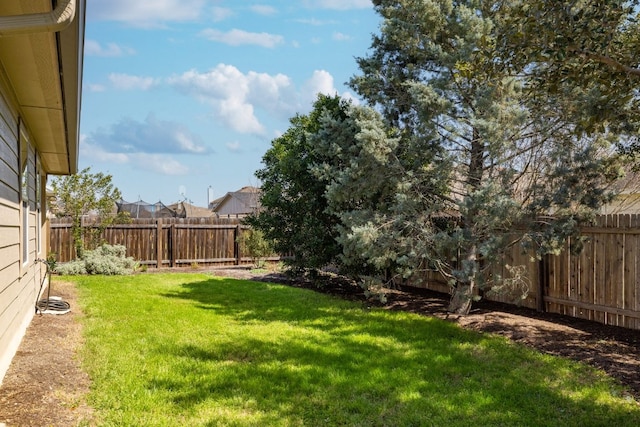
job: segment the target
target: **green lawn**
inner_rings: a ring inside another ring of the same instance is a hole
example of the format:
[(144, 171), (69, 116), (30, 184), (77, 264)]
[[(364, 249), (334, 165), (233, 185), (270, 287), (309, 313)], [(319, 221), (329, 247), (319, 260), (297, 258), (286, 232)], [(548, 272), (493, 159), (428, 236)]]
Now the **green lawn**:
[(361, 304), (347, 302), (314, 292), (278, 285), (217, 278), (201, 274), (151, 274), (122, 277), (64, 277), (78, 284), (84, 317), (85, 346), (80, 357), (94, 384), (88, 401), (96, 410), (97, 424), (107, 426), (540, 426), (640, 426), (640, 407), (606, 376), (586, 366), (539, 354), (501, 339), (470, 332), (443, 321), (400, 312), (364, 308)]

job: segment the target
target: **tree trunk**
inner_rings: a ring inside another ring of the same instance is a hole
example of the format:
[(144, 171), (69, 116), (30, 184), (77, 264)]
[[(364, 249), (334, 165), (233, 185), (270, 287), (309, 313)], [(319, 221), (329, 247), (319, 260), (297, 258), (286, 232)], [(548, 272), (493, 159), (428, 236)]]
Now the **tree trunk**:
[(466, 249), (466, 253), (462, 261), (461, 267), (458, 273), (459, 280), (453, 292), (448, 309), (449, 312), (457, 314), (465, 315), (469, 313), (471, 308), (474, 293), (476, 285), (476, 278), (478, 271), (477, 246), (472, 244)]
[[(464, 214), (463, 222), (463, 226), (469, 236), (464, 244), (462, 249), (463, 253), (462, 262), (460, 267), (457, 273), (458, 281), (451, 298), (448, 310), (453, 313), (465, 315), (469, 313), (471, 308), (479, 270), (479, 260), (477, 254), (476, 233), (475, 233), (477, 209), (475, 205), (476, 202), (472, 200), (470, 209)], [(467, 175), (467, 183), (469, 194), (475, 193), (482, 186), (485, 157), (485, 144), (480, 135), (477, 129), (473, 128), (473, 138), (470, 149), (470, 158), (469, 167)]]
[(462, 315), (466, 315), (469, 314), (471, 308), (473, 297), (473, 293), (475, 286), (474, 280), (466, 283), (459, 282), (453, 292), (448, 309), (449, 312)]

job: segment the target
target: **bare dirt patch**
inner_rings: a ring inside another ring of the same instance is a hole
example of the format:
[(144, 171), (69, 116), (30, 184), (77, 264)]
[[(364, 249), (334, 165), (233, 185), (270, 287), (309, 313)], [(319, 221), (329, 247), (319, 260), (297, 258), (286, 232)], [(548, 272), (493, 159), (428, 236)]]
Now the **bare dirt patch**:
[[(0, 388), (0, 423), (6, 423), (8, 427), (19, 426), (66, 426), (93, 425), (92, 411), (84, 399), (91, 383), (81, 368), (76, 354), (83, 340), (74, 285), (53, 279), (53, 293), (62, 297), (71, 304), (72, 313), (60, 316), (47, 315), (35, 317)], [(604, 371), (628, 387), (630, 394), (640, 401), (640, 332), (516, 307), (483, 301), (476, 304), (469, 316), (451, 316), (446, 312), (447, 295), (419, 289), (406, 288), (390, 292), (385, 308), (392, 310), (404, 310), (441, 318), (455, 322), (466, 328), (500, 335), (543, 352), (584, 362)], [(343, 280), (322, 281), (322, 286), (317, 282), (290, 278), (275, 272), (255, 272), (245, 268), (199, 270), (219, 276), (281, 283), (328, 293), (371, 305), (376, 303), (366, 299), (361, 289)]]
[(82, 315), (77, 309), (75, 288), (72, 284), (54, 280), (51, 295), (60, 296), (72, 306), (72, 312), (64, 315), (36, 315), (26, 333), (0, 388), (0, 423), (5, 423), (8, 427), (19, 426), (56, 426), (64, 427), (90, 424), (92, 411), (86, 404), (84, 397), (88, 391), (90, 383), (87, 375), (82, 370), (76, 353), (82, 342), (81, 326), (78, 317)]

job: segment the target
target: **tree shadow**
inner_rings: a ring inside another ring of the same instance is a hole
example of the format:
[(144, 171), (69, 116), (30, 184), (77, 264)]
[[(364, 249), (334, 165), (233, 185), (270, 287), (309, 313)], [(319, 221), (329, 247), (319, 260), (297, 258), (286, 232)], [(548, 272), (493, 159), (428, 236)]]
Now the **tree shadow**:
[[(193, 301), (196, 307), (244, 324), (272, 328), (273, 337), (261, 338), (239, 333), (214, 342), (185, 343), (180, 341), (159, 343), (153, 351), (174, 356), (179, 361), (166, 375), (149, 380), (148, 388), (165, 390), (170, 404), (191, 412), (208, 402), (220, 402), (250, 413), (263, 425), (283, 423), (346, 425), (356, 419), (366, 425), (392, 425), (439, 424), (463, 415), (477, 425), (517, 425), (534, 421), (540, 425), (574, 425), (570, 415), (592, 413), (595, 424), (625, 425), (630, 414), (594, 400), (594, 396), (568, 398), (555, 388), (559, 380), (531, 367), (544, 363), (540, 357), (527, 350), (504, 353), (509, 342), (462, 329), (447, 321), (399, 313), (393, 315), (305, 290), (265, 283), (217, 278), (184, 284), (179, 291), (162, 294), (168, 298)], [(517, 359), (504, 364), (504, 354), (517, 354)], [(279, 334), (281, 328), (292, 329), (293, 333)], [(548, 402), (554, 402), (554, 408), (548, 408)]]

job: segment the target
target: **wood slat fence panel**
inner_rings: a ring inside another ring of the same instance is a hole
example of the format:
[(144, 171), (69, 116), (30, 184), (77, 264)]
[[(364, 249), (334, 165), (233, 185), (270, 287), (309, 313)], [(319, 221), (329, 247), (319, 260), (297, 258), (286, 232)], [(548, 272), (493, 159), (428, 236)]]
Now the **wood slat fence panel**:
[[(122, 245), (127, 248), (126, 255), (132, 257), (141, 264), (153, 267), (176, 267), (194, 265), (229, 265), (248, 264), (252, 262), (251, 258), (242, 253), (242, 249), (237, 240), (241, 233), (249, 227), (240, 224), (239, 218), (191, 218), (187, 219), (138, 219), (130, 224), (115, 224), (105, 228), (101, 236), (105, 243)], [(53, 218), (50, 225), (50, 254), (55, 252), (58, 262), (66, 262), (76, 258), (75, 250), (73, 246), (69, 220)], [(276, 260), (280, 257), (274, 256), (269, 260)]]
[[(531, 261), (531, 254), (524, 253), (516, 246), (505, 254), (503, 263), (495, 268), (493, 274), (510, 277), (506, 265), (524, 265), (526, 277), (530, 287), (528, 297), (519, 303), (524, 306), (548, 312), (585, 319), (611, 325), (640, 330), (640, 214), (628, 215), (605, 215), (597, 217), (595, 225), (582, 228), (581, 233), (586, 239), (582, 253), (572, 256), (569, 249), (572, 242), (567, 243), (564, 251), (557, 256), (549, 255), (538, 261)], [(415, 282), (415, 286), (441, 292), (451, 291), (448, 286), (436, 272), (421, 275)], [(494, 295), (485, 292), (484, 298), (494, 301), (512, 303), (513, 295)]]

